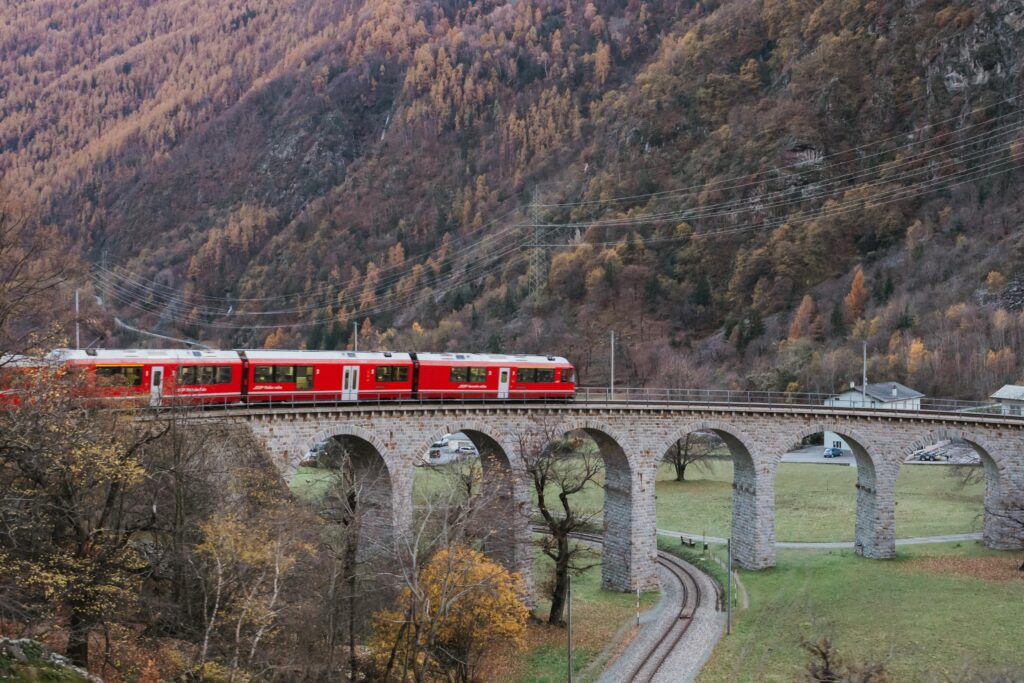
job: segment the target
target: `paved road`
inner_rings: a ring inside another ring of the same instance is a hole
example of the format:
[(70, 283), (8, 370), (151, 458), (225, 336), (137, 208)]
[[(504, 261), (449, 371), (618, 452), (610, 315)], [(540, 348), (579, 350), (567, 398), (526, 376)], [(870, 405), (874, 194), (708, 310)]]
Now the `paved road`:
[(856, 468), (856, 462), (854, 456), (850, 453), (844, 452), (844, 455), (834, 458), (823, 458), (823, 452), (824, 448), (820, 445), (809, 446), (784, 454), (781, 462), (794, 463), (806, 463), (851, 466)]
[[(895, 540), (896, 546), (982, 540), (982, 533), (970, 533), (924, 537), (914, 537)], [(782, 548), (807, 549), (850, 549), (854, 548), (854, 541), (848, 542), (777, 542), (775, 547)], [(661, 529), (657, 529), (657, 535), (673, 538), (684, 538), (700, 542), (704, 540), (713, 544), (726, 544), (727, 539), (720, 537), (698, 535)]]

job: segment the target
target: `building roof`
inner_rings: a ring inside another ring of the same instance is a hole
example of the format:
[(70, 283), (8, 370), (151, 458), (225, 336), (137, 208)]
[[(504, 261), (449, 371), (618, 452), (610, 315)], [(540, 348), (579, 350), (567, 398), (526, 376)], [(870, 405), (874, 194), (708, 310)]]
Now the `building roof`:
[(924, 394), (897, 382), (889, 381), (890, 382), (870, 383), (867, 386), (866, 395), (880, 402), (884, 403), (922, 398)]
[(998, 400), (1011, 400), (1024, 401), (1024, 386), (1007, 384), (992, 394), (990, 398)]
[(924, 394), (897, 382), (890, 381), (878, 383), (869, 383), (865, 393), (861, 386), (854, 386), (833, 397), (838, 398), (850, 393), (865, 394), (870, 398), (880, 403), (887, 403), (917, 399), (924, 397)]

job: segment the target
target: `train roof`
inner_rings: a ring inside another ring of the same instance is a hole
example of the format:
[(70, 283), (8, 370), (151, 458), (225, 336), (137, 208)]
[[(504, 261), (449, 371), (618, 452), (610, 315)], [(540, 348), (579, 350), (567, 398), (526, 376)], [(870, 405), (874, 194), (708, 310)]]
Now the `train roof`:
[(50, 353), (49, 357), (61, 361), (168, 361), (172, 360), (181, 362), (214, 361), (239, 361), (239, 354), (235, 351), (199, 349), (90, 349), (84, 350), (58, 349)]
[(493, 354), (454, 353), (417, 353), (417, 359), (426, 362), (450, 362), (454, 361), (503, 364), (525, 363), (543, 365), (566, 365), (570, 363), (564, 358), (553, 356)]
[(348, 360), (371, 361), (412, 361), (409, 353), (389, 352), (320, 351), (279, 350), (267, 349), (238, 351), (251, 361), (268, 360), (344, 361)]

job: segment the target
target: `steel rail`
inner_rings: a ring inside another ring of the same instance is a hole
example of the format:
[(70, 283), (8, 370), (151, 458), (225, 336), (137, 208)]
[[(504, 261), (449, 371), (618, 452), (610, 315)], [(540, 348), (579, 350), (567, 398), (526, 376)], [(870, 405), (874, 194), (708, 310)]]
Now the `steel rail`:
[[(703, 606), (704, 595), (690, 565), (680, 558), (665, 551), (658, 550), (657, 564), (665, 568), (678, 583), (682, 598), (676, 616), (663, 631), (654, 644), (630, 670), (630, 674), (625, 680), (632, 682), (638, 681), (648, 683), (654, 679), (676, 647), (691, 627), (697, 609)], [(603, 545), (603, 537), (595, 533), (575, 532), (569, 537), (588, 543)], [(532, 529), (535, 533), (551, 534), (546, 528), (533, 524)], [(718, 604), (718, 596), (716, 587), (715, 603), (716, 609)]]

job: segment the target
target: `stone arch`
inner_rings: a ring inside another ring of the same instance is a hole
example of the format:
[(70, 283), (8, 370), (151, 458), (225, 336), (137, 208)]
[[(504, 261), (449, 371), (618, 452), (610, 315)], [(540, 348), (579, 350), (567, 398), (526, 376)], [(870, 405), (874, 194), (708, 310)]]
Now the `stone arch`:
[(435, 430), (428, 441), (418, 448), (416, 455), (427, 452), (430, 446), (448, 434), (463, 433), (472, 441), (478, 452), (483, 473), (482, 495), (487, 505), (475, 523), (485, 554), (511, 571), (521, 573), (527, 593), (527, 602), (532, 603), (532, 566), (533, 558), (530, 519), (532, 512), (532, 501), (528, 483), (522, 476), (521, 460), (508, 434), (489, 425), (474, 421), (453, 421), (439, 429)]
[(978, 453), (984, 469), (985, 487), (983, 502), (983, 541), (990, 547), (998, 549), (1021, 549), (1022, 542), (1017, 526), (1008, 520), (1006, 496), (1006, 484), (1011, 480), (1012, 476), (1004, 455), (996, 445), (980, 433), (946, 427), (928, 431), (909, 445), (909, 451), (901, 454), (904, 458), (911, 453), (946, 440), (961, 440), (969, 444)]
[(654, 511), (654, 470), (650, 469), (645, 484), (644, 474), (637, 451), (626, 447), (633, 442), (622, 431), (605, 421), (590, 419), (569, 419), (555, 423), (553, 435), (562, 435), (579, 430), (595, 441), (604, 464), (604, 477), (602, 573), (602, 585), (608, 589), (626, 591), (654, 588), (658, 585), (655, 567), (657, 553)]
[(796, 441), (815, 434), (830, 431), (840, 435), (850, 444), (857, 466), (855, 533), (854, 551), (863, 556), (875, 559), (888, 559), (895, 556), (895, 481), (899, 466), (899, 460), (891, 456), (883, 458), (873, 439), (848, 423), (834, 421), (824, 421), (811, 424), (796, 432)]
[(729, 449), (733, 463), (731, 539), (735, 559), (743, 568), (761, 569), (775, 565), (774, 507), (774, 474), (780, 454), (762, 451), (757, 440), (745, 430), (733, 424), (719, 420), (707, 419), (687, 422), (677, 428), (668, 439), (660, 444), (655, 454), (659, 462), (675, 442), (693, 432), (711, 432), (723, 439)]
[(320, 429), (306, 442), (304, 454), (316, 445), (334, 440), (344, 444), (353, 469), (357, 510), (359, 510), (359, 552), (362, 560), (374, 555), (386, 556), (393, 553), (401, 538), (407, 533), (411, 519), (402, 493), (407, 487), (406, 482), (410, 477), (397, 462), (391, 451), (375, 433), (357, 425), (337, 424)]

